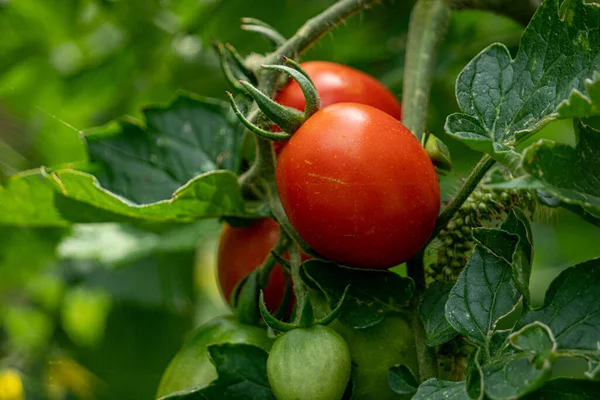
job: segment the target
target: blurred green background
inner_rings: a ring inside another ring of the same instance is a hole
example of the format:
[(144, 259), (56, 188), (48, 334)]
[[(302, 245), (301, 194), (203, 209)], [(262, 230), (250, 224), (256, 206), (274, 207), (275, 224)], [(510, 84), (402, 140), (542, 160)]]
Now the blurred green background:
[[(201, 221), (194, 224), (144, 227), (112, 224), (78, 225), (71, 228), (40, 228), (0, 227), (0, 400), (21, 398), (3, 396), (23, 383), (28, 399), (109, 399), (132, 400), (153, 398), (162, 370), (193, 327), (227, 310), (214, 283), (215, 245), (220, 227), (218, 221)], [(224, 99), (227, 87), (210, 44), (210, 37), (233, 44), (241, 54), (269, 51), (271, 45), (260, 36), (239, 29), (241, 16), (263, 19), (288, 37), (309, 18), (334, 2), (323, 0), (0, 0), (0, 179), (30, 168), (86, 162), (86, 155), (78, 132), (128, 114), (138, 118), (140, 106), (166, 103), (182, 90)], [(454, 11), (447, 38), (440, 51), (429, 110), (429, 128), (449, 145), (456, 169), (442, 180), (445, 198), (451, 196), (479, 156), (443, 134), (444, 117), (457, 110), (453, 85), (462, 67), (488, 44), (500, 41), (515, 52), (523, 27), (509, 19), (482, 12)], [(411, 1), (395, 0), (356, 16), (323, 38), (302, 59), (323, 59), (350, 65), (375, 75), (399, 96), (402, 90), (404, 54)], [(596, 256), (600, 233), (582, 220), (565, 212), (543, 209), (534, 227), (536, 256), (532, 287), (535, 301), (541, 301), (548, 283), (564, 267)], [(574, 139), (569, 121), (550, 125), (541, 135), (571, 144)]]

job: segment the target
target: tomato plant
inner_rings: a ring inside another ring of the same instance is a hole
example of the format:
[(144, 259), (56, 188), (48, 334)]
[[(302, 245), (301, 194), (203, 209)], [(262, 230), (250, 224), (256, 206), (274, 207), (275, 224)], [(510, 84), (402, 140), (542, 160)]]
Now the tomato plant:
[(309, 118), (293, 136), (278, 158), (276, 169), (276, 182), (281, 201), (293, 227), (306, 242), (319, 253), (336, 262), (363, 268), (390, 268), (407, 260), (419, 251), (433, 231), (440, 205), (439, 183), (433, 166), (427, 154), (417, 140), (401, 123), (385, 113), (372, 107), (353, 103), (339, 103), (324, 108)]
[(274, 342), (267, 336), (267, 332), (264, 328), (243, 324), (230, 317), (219, 317), (208, 322), (197, 328), (186, 341), (183, 346), (172, 359), (162, 376), (157, 392), (157, 398), (194, 387), (199, 388), (207, 386), (217, 378), (217, 372), (210, 360), (207, 346), (212, 344), (233, 343), (240, 343), (251, 344), (268, 350)]
[[(595, 398), (600, 391), (600, 262), (596, 245), (600, 240), (600, 32), (600, 4), (585, 0), (415, 0), (411, 1), (343, 0), (327, 2), (211, 1), (131, 1), (123, 2), (61, 2), (56, 6), (27, 7), (27, 1), (0, 1), (0, 26), (10, 27), (0, 43), (0, 366), (10, 373), (0, 383), (0, 398), (5, 391), (24, 398), (107, 398), (140, 400), (152, 397), (162, 371), (159, 400), (224, 399), (257, 400), (318, 399), (393, 400)], [(223, 297), (232, 302), (233, 315), (210, 319), (227, 311), (213, 288), (214, 266)], [(180, 89), (186, 89), (164, 105), (142, 106), (163, 100)], [(221, 230), (215, 266), (210, 247)], [(182, 346), (183, 339), (196, 324), (198, 328)], [(242, 16), (241, 31), (230, 28)], [(266, 19), (248, 18), (247, 11)], [(256, 34), (269, 43), (251, 40)]]
[(348, 346), (340, 335), (325, 326), (317, 325), (312, 327), (295, 329), (282, 335), (275, 342), (267, 360), (267, 370), (269, 381), (278, 400), (312, 399), (319, 400), (337, 400), (342, 398), (350, 376), (351, 362)]

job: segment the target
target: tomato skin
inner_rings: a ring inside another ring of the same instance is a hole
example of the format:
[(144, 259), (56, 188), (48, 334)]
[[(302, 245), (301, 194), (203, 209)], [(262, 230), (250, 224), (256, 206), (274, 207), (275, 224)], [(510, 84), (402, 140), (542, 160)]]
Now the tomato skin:
[(309, 246), (324, 256), (339, 263), (358, 268), (386, 269), (404, 262), (419, 251), (433, 231), (440, 206), (440, 187), (434, 167), (422, 146), (406, 127), (389, 115), (372, 107), (354, 103), (337, 103), (324, 108), (316, 113), (302, 125), (279, 155), (276, 167), (276, 185), (284, 209), (292, 225)]
[(212, 344), (231, 343), (242, 343), (254, 345), (262, 348), (268, 352), (274, 341), (268, 337), (266, 329), (260, 327), (244, 324), (231, 317), (218, 317), (200, 326), (194, 331), (171, 361), (162, 376), (156, 396), (157, 399), (166, 395), (195, 386), (205, 387), (217, 378), (217, 372), (210, 360), (207, 346)]
[[(312, 80), (321, 98), (322, 107), (341, 102), (353, 102), (372, 106), (386, 112), (397, 120), (401, 120), (401, 105), (392, 92), (372, 76), (351, 67), (335, 63), (323, 61), (310, 61), (299, 64)], [(291, 79), (278, 94), (275, 99), (280, 104), (302, 110), (305, 106), (305, 98), (297, 82)]]
[[(250, 226), (235, 228), (226, 224), (221, 233), (218, 251), (218, 278), (223, 296), (229, 302), (231, 294), (236, 286), (243, 278), (262, 264), (277, 241), (279, 233), (279, 226), (274, 219), (265, 218)], [(265, 300), (268, 309), (272, 312), (277, 310), (283, 297), (285, 289), (285, 270), (277, 263), (271, 273), (268, 285), (264, 290)]]
[[(299, 64), (312, 80), (320, 96), (322, 107), (341, 102), (351, 102), (373, 106), (387, 113), (396, 119), (401, 121), (401, 104), (390, 90), (372, 76), (351, 67), (335, 63), (323, 61), (310, 61)], [(275, 101), (283, 105), (303, 111), (305, 106), (305, 97), (296, 81), (290, 79), (286, 85), (276, 94)], [(287, 142), (274, 142), (275, 153), (279, 154)], [(277, 127), (276, 131), (280, 131)]]
[(294, 329), (284, 334), (276, 340), (272, 348), (267, 361), (267, 371), (270, 384), (275, 395), (278, 400), (295, 400), (300, 399), (323, 400), (338, 400), (342, 398), (350, 377), (351, 361), (349, 350), (347, 345), (342, 337), (330, 328), (319, 325), (311, 327)]

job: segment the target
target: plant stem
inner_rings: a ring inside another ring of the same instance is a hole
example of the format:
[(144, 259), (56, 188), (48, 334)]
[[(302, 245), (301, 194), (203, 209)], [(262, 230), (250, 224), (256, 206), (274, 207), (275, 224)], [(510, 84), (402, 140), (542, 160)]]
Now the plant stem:
[(418, 0), (411, 13), (408, 33), (403, 92), (402, 100), (403, 106), (403, 124), (421, 141), (425, 132), (427, 113), (431, 83), (438, 48), (444, 38), (450, 18), (450, 11), (449, 0)]
[(472, 171), (456, 196), (443, 211), (439, 217), (433, 234), (432, 235), (430, 240), (434, 238), (440, 230), (444, 228), (475, 189), (490, 168), (494, 165), (496, 161), (488, 155), (484, 155), (476, 165)]
[(459, 9), (468, 8), (478, 9), (491, 11), (512, 18), (523, 25), (527, 25), (529, 21), (541, 3), (541, 0), (452, 0), (452, 6)]
[(418, 290), (412, 303), (411, 312), (411, 325), (413, 329), (415, 341), (416, 350), (418, 358), (419, 376), (421, 382), (438, 376), (438, 368), (435, 348), (427, 346), (425, 342), (426, 334), (423, 326), (419, 317), (419, 308), (423, 298), (423, 290)]

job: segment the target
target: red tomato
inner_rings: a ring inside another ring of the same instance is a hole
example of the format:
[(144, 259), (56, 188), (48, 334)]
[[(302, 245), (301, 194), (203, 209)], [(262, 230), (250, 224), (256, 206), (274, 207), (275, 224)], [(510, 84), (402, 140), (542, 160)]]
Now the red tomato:
[(432, 233), (440, 207), (440, 187), (434, 167), (422, 146), (406, 127), (388, 114), (369, 106), (353, 103), (338, 103), (324, 108), (309, 118), (293, 136), (279, 156), (276, 167), (276, 185), (285, 211), (292, 225), (304, 240), (315, 250), (331, 260), (350, 266), (362, 268), (385, 269), (402, 263), (418, 252)]
[[(221, 233), (218, 251), (218, 276), (222, 294), (229, 303), (231, 294), (238, 283), (247, 275), (262, 264), (277, 241), (279, 233), (279, 225), (272, 219), (266, 218), (252, 225), (245, 227), (235, 228), (226, 224)], [(264, 291), (265, 301), (269, 310), (276, 311), (283, 297), (285, 287), (285, 271), (278, 263), (272, 272), (267, 286)]]
[[(341, 102), (351, 102), (373, 106), (387, 113), (398, 120), (401, 120), (401, 105), (395, 96), (381, 83), (371, 76), (354, 68), (330, 62), (320, 61), (311, 61), (300, 64), (313, 82), (321, 98), (322, 107)], [(298, 109), (303, 111), (305, 106), (305, 98), (297, 82), (291, 79), (277, 95), (275, 99), (280, 104)], [(280, 152), (286, 142), (274, 142), (276, 153)]]

